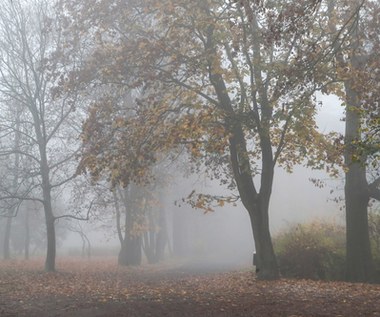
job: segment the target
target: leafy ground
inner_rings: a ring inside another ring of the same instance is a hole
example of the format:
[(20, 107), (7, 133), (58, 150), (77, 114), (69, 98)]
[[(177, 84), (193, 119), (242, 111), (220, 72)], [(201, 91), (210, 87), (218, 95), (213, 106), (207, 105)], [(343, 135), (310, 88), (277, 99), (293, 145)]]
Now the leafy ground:
[(250, 270), (242, 270), (230, 272), (202, 272), (194, 267), (175, 264), (163, 266), (145, 266), (137, 268), (125, 268), (116, 266), (114, 259), (96, 259), (89, 261), (64, 258), (57, 261), (58, 273), (44, 273), (41, 269), (43, 265), (43, 260), (0, 262), (0, 316), (5, 317), (16, 316), (45, 317), (62, 316), (79, 317), (122, 316), (249, 316), (380, 316), (380, 285), (375, 285), (309, 281), (303, 280), (281, 280), (273, 282), (264, 282), (255, 280)]

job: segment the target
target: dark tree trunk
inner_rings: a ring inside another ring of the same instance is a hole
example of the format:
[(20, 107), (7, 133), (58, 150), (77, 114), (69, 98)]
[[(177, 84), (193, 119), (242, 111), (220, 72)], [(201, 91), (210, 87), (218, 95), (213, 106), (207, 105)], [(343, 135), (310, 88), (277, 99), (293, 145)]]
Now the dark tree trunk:
[(353, 282), (368, 282), (372, 281), (374, 269), (371, 252), (368, 223), (368, 205), (369, 199), (368, 194), (363, 186), (361, 179), (366, 176), (361, 170), (364, 168), (361, 166), (351, 166), (346, 174), (345, 192), (346, 214), (346, 241), (347, 245), (346, 250), (346, 280)]
[(56, 247), (55, 223), (55, 220), (51, 211), (51, 209), (45, 207), (46, 226), (47, 234), (47, 251), (45, 263), (45, 271), (50, 272), (56, 271), (55, 270)]
[(48, 173), (48, 168), (46, 163), (43, 168), (41, 168), (42, 172), (43, 186), (44, 208), (46, 228), (47, 238), (47, 251), (45, 263), (45, 270), (49, 272), (55, 271), (56, 247), (55, 219), (52, 208), (50, 183)]
[(142, 257), (141, 246), (141, 237), (137, 236), (133, 236), (127, 235), (124, 240), (121, 246), (121, 249), (119, 253), (118, 260), (119, 265), (128, 266), (137, 266), (141, 264)]
[(268, 210), (263, 209), (262, 211), (256, 210), (254, 212), (250, 213), (251, 225), (253, 229), (253, 234), (255, 243), (256, 253), (255, 257), (256, 261), (255, 265), (256, 267), (256, 273), (259, 279), (270, 280), (279, 278), (278, 267), (276, 258), (274, 252), (273, 246), (269, 229), (268, 216)]
[[(369, 188), (366, 177), (366, 157), (356, 149), (355, 143), (360, 140), (360, 125), (361, 125), (359, 100), (357, 95), (351, 87), (350, 81), (345, 83), (347, 105), (346, 109), (345, 150), (345, 164), (347, 169), (345, 176), (345, 193), (346, 215), (346, 280), (354, 282), (368, 282), (372, 280), (374, 271), (369, 235), (368, 216)], [(352, 61), (355, 67), (359, 67), (355, 62), (355, 56)]]
[(256, 251), (255, 261), (257, 277), (264, 280), (271, 280), (279, 278), (279, 273), (278, 266), (272, 243), (269, 227), (269, 204), (272, 187), (274, 171), (274, 165), (270, 148), (270, 143), (262, 142), (263, 154), (262, 164), (263, 164), (261, 179), (261, 188), (259, 193), (256, 192), (251, 175), (250, 169), (243, 132), (240, 126), (235, 124), (233, 137), (230, 138), (230, 144), (231, 162), (239, 193), (243, 204), (249, 213)]

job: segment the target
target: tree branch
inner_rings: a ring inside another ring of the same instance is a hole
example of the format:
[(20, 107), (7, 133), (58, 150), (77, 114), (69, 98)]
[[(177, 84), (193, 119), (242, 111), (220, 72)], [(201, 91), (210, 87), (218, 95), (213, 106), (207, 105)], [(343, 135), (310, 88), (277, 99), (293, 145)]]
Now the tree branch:
[(94, 203), (94, 200), (92, 200), (89, 207), (88, 208), (87, 213), (85, 219), (84, 217), (80, 217), (73, 215), (66, 215), (56, 216), (55, 215), (54, 220), (57, 220), (63, 218), (69, 218), (82, 221), (88, 221), (90, 219), (89, 216), (91, 209)]

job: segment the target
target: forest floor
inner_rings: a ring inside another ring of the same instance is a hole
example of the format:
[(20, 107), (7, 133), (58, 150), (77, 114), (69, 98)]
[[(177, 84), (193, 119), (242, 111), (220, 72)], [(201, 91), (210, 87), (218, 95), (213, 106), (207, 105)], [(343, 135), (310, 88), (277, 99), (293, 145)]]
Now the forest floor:
[(0, 317), (18, 316), (23, 317), (61, 317), (146, 316), (178, 316), (182, 317), (197, 316), (253, 316), (257, 317), (264, 316), (380, 316), (380, 285), (354, 284), (339, 282), (325, 282), (305, 280), (281, 280), (269, 282), (256, 281), (251, 270), (245, 269), (227, 272), (201, 269), (195, 266), (173, 263), (165, 265), (145, 265), (141, 267), (131, 268), (117, 267), (115, 259), (76, 260), (71, 258), (62, 258), (57, 260), (57, 273), (43, 273), (43, 260), (15, 261), (0, 262)]

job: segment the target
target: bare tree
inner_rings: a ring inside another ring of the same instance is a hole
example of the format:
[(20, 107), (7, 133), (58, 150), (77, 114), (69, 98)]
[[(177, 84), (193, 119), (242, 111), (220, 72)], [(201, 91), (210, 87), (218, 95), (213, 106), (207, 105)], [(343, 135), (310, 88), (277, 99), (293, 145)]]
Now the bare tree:
[[(63, 84), (64, 78), (58, 76), (60, 65), (52, 63), (48, 63), (49, 57), (60, 43), (60, 35), (52, 18), (51, 2), (43, 0), (27, 1), (17, 0), (0, 4), (0, 95), (3, 101), (7, 100), (19, 105), (22, 119), (17, 126), (9, 124), (4, 119), (1, 127), (2, 137), (9, 135), (21, 135), (22, 143), (9, 144), (3, 141), (0, 151), (0, 156), (17, 155), (25, 162), (21, 178), (20, 171), (18, 185), (13, 186), (13, 191), (2, 187), (1, 199), (9, 201), (21, 201), (26, 199), (40, 202), (43, 206), (45, 218), (47, 235), (47, 255), (45, 265), (45, 271), (55, 271), (56, 244), (55, 219), (67, 216), (82, 219), (88, 219), (79, 215), (55, 215), (52, 202), (56, 196), (62, 195), (66, 184), (75, 176), (75, 156), (78, 146), (76, 141), (80, 119), (80, 114), (76, 109), (76, 97), (74, 93), (68, 97), (54, 94), (52, 87), (59, 81)], [(20, 186), (26, 179), (29, 186)], [(15, 166), (18, 171), (22, 168)]]

